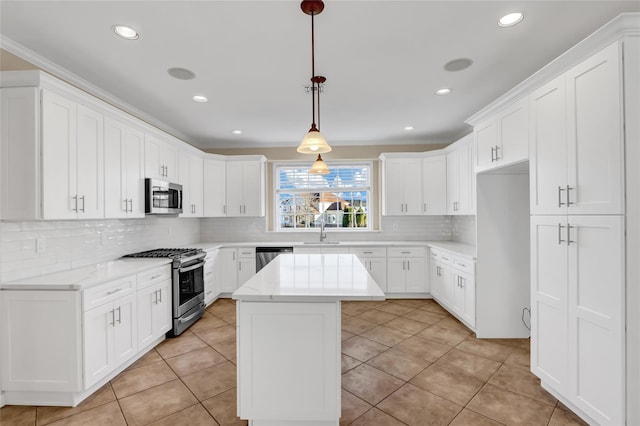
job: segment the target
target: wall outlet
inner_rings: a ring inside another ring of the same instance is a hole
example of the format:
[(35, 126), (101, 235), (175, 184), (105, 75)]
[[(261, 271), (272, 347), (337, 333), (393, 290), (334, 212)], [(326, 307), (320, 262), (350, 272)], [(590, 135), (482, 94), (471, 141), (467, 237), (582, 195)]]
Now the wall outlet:
[(36, 239), (36, 253), (44, 253), (46, 250), (46, 241), (44, 237), (40, 237)]

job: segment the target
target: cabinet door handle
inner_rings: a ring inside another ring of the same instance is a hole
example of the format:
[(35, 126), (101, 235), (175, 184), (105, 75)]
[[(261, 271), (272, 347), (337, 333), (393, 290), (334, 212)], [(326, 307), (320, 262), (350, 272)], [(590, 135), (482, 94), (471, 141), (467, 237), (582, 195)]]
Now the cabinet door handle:
[(159, 303), (162, 303), (162, 289), (160, 289), (158, 290), (159, 298)]
[(82, 200), (82, 205), (81, 212), (85, 213), (85, 197), (84, 195), (79, 198)]
[(126, 212), (128, 212), (128, 200), (126, 199), (122, 200), (124, 201), (124, 207), (123, 211)]
[(223, 205), (223, 214), (225, 214), (226, 216), (227, 210), (227, 206), (225, 205), (227, 204)]
[(239, 213), (242, 214), (242, 205), (239, 205)]
[(566, 190), (561, 187), (562, 186), (558, 186), (558, 207), (561, 207), (566, 204), (562, 202), (562, 192)]
[(403, 261), (403, 270), (405, 270), (405, 261)]
[(495, 147), (492, 146), (491, 149), (491, 162), (494, 162), (495, 161), (494, 157), (494, 153)]
[(572, 188), (568, 185), (566, 185), (567, 202), (567, 206), (569, 206), (576, 203), (570, 201), (570, 191), (574, 190), (574, 188)]
[(407, 270), (410, 270), (410, 261), (407, 261)]
[(157, 304), (158, 302), (158, 292), (157, 290), (153, 292), (154, 296), (154, 302), (152, 303)]
[(401, 212), (404, 212), (404, 203), (401, 203)]
[(423, 203), (423, 212), (426, 212), (426, 203)]
[(78, 212), (78, 199), (77, 195), (75, 196), (72, 197), (72, 198), (74, 201), (74, 206), (76, 206), (72, 209), (74, 212)]
[(109, 325), (112, 326), (115, 326), (115, 310), (112, 310), (108, 312), (112, 315), (111, 322), (107, 324)]
[(130, 201), (130, 210), (129, 210), (132, 214), (133, 210), (133, 198), (131, 198)]
[(239, 270), (240, 272), (242, 269), (241, 267), (242, 263), (242, 262), (238, 262)]
[(118, 319), (117, 321), (120, 325), (121, 323), (121, 309), (120, 305), (117, 309), (118, 313)]
[(500, 158), (498, 154), (500, 148), (497, 144), (495, 147), (495, 160), (496, 162), (500, 160)]
[(571, 240), (570, 233), (571, 229), (575, 228), (575, 227), (568, 224), (567, 229), (567, 245), (570, 245), (571, 243), (575, 243), (575, 241)]
[(558, 244), (561, 245), (561, 244), (566, 241), (562, 239), (562, 230), (564, 227), (559, 222), (558, 227)]

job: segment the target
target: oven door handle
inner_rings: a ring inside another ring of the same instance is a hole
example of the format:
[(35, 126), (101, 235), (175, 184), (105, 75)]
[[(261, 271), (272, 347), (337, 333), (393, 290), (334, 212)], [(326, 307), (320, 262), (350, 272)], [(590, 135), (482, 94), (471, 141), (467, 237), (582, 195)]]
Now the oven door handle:
[(179, 268), (178, 270), (180, 274), (181, 273), (192, 271), (192, 270), (200, 268), (204, 266), (205, 262), (203, 261), (191, 266), (183, 268)]
[(203, 313), (199, 310), (185, 318), (178, 318), (178, 322), (181, 323), (189, 322), (191, 320), (197, 316), (202, 314)]

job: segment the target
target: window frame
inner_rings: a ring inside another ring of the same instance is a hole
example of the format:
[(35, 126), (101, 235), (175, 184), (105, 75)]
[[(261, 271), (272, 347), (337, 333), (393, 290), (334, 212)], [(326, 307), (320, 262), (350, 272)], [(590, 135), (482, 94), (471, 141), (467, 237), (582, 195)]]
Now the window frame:
[(272, 189), (272, 209), (273, 217), (272, 228), (274, 232), (318, 232), (318, 227), (281, 227), (280, 200), (280, 194), (285, 193), (322, 192), (320, 193), (351, 192), (349, 189), (357, 189), (359, 192), (366, 191), (367, 195), (366, 227), (325, 227), (325, 231), (332, 232), (371, 232), (375, 230), (373, 220), (375, 212), (374, 175), (374, 165), (373, 161), (367, 160), (343, 160), (326, 162), (330, 170), (337, 168), (348, 167), (361, 168), (366, 167), (368, 171), (368, 185), (364, 187), (343, 187), (344, 191), (334, 191), (341, 188), (325, 187), (307, 188), (296, 191), (284, 190), (280, 190), (280, 170), (283, 168), (297, 168), (306, 169), (310, 168), (311, 162), (302, 162), (297, 160), (295, 161), (281, 161), (273, 162)]

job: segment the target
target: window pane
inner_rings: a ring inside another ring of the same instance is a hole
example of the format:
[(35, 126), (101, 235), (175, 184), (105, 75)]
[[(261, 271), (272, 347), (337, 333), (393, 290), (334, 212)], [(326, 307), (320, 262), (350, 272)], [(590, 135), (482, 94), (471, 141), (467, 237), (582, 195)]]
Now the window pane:
[(329, 165), (330, 173), (324, 176), (308, 174), (308, 165), (300, 166), (276, 166), (277, 177), (276, 188), (277, 209), (279, 228), (309, 229), (318, 227), (323, 222), (327, 228), (344, 229), (368, 229), (369, 225), (367, 218), (369, 214), (368, 202), (370, 191), (371, 164), (351, 164)]

